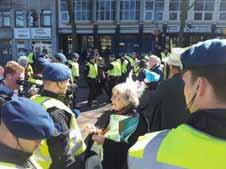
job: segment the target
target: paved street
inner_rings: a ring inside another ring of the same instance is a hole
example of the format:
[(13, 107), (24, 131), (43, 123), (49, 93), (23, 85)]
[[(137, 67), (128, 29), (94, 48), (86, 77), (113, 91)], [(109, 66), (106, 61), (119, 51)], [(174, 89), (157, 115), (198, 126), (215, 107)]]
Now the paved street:
[[(88, 107), (87, 104), (87, 98), (89, 90), (85, 83), (84, 79), (81, 78), (79, 82), (79, 85), (77, 99), (77, 106), (80, 108), (81, 112), (81, 113), (78, 119), (78, 122), (82, 132), (85, 126), (85, 125), (90, 123), (95, 124), (100, 117), (106, 112), (110, 110), (111, 106), (110, 104), (105, 101), (107, 101), (107, 97), (105, 93), (104, 93), (95, 100), (93, 105), (92, 107)], [(87, 135), (83, 132), (81, 133), (85, 136)]]

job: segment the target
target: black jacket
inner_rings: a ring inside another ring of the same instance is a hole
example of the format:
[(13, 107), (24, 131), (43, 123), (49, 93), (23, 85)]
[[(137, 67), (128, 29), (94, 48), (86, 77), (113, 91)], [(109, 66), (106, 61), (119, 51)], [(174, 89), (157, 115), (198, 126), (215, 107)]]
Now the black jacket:
[(196, 129), (203, 132), (220, 139), (226, 140), (226, 131), (225, 133), (226, 125), (226, 110), (224, 109), (206, 109), (204, 110), (199, 110), (191, 114), (186, 123)]
[[(74, 168), (75, 162), (76, 162), (74, 156), (70, 153), (69, 148), (69, 135), (70, 117), (63, 111), (65, 110), (54, 108), (50, 108), (46, 111), (48, 111), (58, 129), (60, 129), (62, 133), (58, 136), (47, 139), (48, 149), (52, 160), (51, 169), (70, 169)], [(43, 91), (40, 95), (54, 98), (59, 100), (59, 96), (51, 92), (47, 91)]]
[[(130, 143), (120, 142), (116, 142), (109, 139), (105, 139), (103, 146), (103, 154), (104, 154), (102, 163), (104, 169), (127, 169), (127, 157), (128, 149), (136, 142), (138, 137), (146, 133), (148, 128), (147, 124), (143, 116), (141, 114), (139, 121), (138, 126), (134, 133), (130, 136), (128, 142)], [(131, 108), (122, 113), (125, 115), (128, 114), (132, 114), (137, 113), (135, 109), (131, 109)], [(103, 126), (107, 127), (110, 119), (110, 116), (106, 119), (105, 124), (102, 124), (102, 128)], [(109, 114), (109, 115), (114, 113), (113, 112)]]
[(186, 109), (186, 105), (184, 95), (184, 82), (183, 82), (181, 74), (177, 74), (172, 78), (168, 80), (164, 81), (161, 82), (155, 91), (146, 90), (140, 99), (140, 103), (141, 103), (139, 107), (140, 111), (148, 119), (150, 132), (153, 131), (157, 131), (161, 130), (174, 128), (176, 127), (180, 124), (186, 121), (187, 117), (188, 119), (189, 114)]
[(29, 159), (31, 155), (31, 153), (28, 153), (24, 152), (14, 149), (11, 148), (7, 146), (0, 143), (0, 162), (3, 162), (13, 164), (24, 168), (35, 169), (37, 168), (35, 166)]

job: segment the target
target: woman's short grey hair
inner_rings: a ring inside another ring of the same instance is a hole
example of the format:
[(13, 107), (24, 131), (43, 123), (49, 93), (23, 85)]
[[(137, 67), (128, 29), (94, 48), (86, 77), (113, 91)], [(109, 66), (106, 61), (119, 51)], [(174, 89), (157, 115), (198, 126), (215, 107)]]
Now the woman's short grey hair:
[(113, 88), (112, 92), (118, 92), (119, 95), (123, 98), (125, 102), (127, 102), (135, 107), (137, 107), (139, 104), (139, 99), (141, 95), (141, 94), (137, 89), (136, 85), (127, 83), (121, 83), (117, 85)]

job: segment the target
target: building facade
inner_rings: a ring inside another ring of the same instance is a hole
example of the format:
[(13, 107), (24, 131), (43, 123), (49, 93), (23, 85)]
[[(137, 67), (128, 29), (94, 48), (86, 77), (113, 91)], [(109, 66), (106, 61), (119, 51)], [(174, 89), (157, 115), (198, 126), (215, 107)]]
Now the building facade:
[[(92, 47), (104, 50), (106, 47), (110, 47), (114, 52), (118, 53), (137, 51), (142, 53), (146, 53), (154, 50), (156, 41), (156, 34), (160, 31), (163, 39), (163, 41), (170, 42), (170, 38), (176, 44), (180, 27), (180, 19), (181, 7), (184, 0), (73, 0), (75, 17), (78, 46), (77, 48), (80, 53), (84, 53), (88, 47)], [(184, 36), (186, 45), (189, 45), (198, 41), (220, 36), (220, 37), (224, 37), (226, 30), (226, 0), (188, 0), (189, 2), (187, 8), (188, 10), (184, 28)], [(67, 9), (67, 4), (66, 0), (57, 0), (59, 49), (62, 49), (66, 53), (70, 52), (71, 48), (71, 28), (69, 24), (69, 17)]]
[(14, 59), (15, 61), (19, 56), (27, 54), (28, 52), (32, 50), (37, 54), (41, 54), (47, 50), (51, 55), (52, 51), (56, 51), (57, 46), (56, 27), (56, 20), (55, 13), (56, 15), (55, 6), (55, 1), (49, 0), (2, 0), (0, 3), (0, 62), (3, 66), (8, 60)]

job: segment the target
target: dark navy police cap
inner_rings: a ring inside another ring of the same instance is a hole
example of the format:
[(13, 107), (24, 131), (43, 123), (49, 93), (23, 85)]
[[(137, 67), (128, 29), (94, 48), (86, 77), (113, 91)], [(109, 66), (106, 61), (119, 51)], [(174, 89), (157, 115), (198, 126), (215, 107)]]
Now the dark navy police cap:
[(62, 53), (56, 53), (54, 56), (57, 61), (64, 64), (68, 61), (67, 60), (66, 56)]
[(197, 67), (209, 66), (213, 66), (226, 65), (226, 40), (214, 39), (210, 40), (198, 43), (192, 46), (188, 49), (181, 55), (181, 59), (183, 66), (183, 68), (184, 70)]
[(39, 105), (35, 103), (31, 100), (26, 98), (18, 97), (17, 98), (13, 98), (12, 100), (5, 103), (2, 108), (2, 120), (11, 133), (15, 136), (19, 138), (21, 138), (29, 140), (39, 140), (47, 138), (55, 135), (55, 129), (53, 121), (48, 112), (47, 112)]
[(59, 81), (62, 81), (67, 80), (71, 78), (71, 71), (66, 65), (59, 63), (51, 63), (47, 65), (44, 68), (43, 74), (43, 78), (44, 80), (57, 81), (55, 82)]

